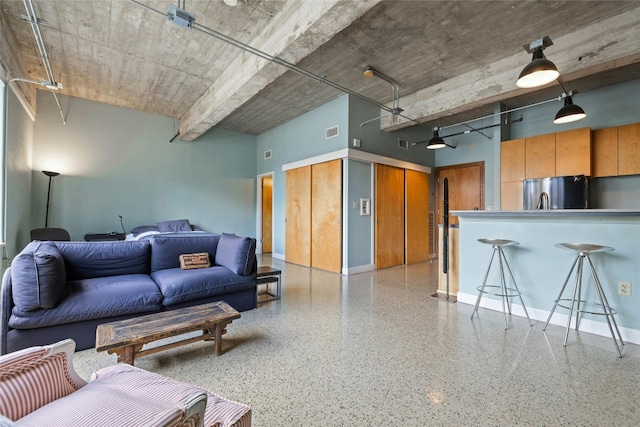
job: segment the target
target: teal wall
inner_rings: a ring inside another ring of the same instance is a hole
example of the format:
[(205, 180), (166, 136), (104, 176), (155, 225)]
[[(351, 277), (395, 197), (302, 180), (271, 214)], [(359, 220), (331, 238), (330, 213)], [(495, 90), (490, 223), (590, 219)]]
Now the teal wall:
[(6, 256), (11, 259), (30, 241), (31, 217), (32, 169), (31, 165), (33, 146), (33, 122), (11, 89), (7, 87), (7, 109), (6, 150), (5, 154), (6, 164), (5, 232), (6, 244)]
[[(348, 268), (373, 265), (372, 255), (373, 249), (372, 237), (373, 211), (371, 211), (371, 215), (360, 215), (360, 198), (369, 199), (372, 204), (373, 200), (373, 169), (372, 164), (355, 160), (347, 160), (348, 177), (347, 190), (347, 230), (348, 234), (347, 263)], [(358, 208), (353, 207), (354, 202), (358, 203)]]
[(139, 225), (153, 224), (158, 221), (185, 218), (209, 231), (255, 236), (255, 137), (214, 128), (193, 142), (169, 141), (175, 132), (172, 119), (165, 117), (70, 97), (60, 97), (68, 123), (63, 124), (54, 100), (49, 93), (39, 91), (37, 119), (35, 123), (32, 179), (34, 183), (32, 202), (33, 208), (32, 227), (43, 227), (48, 178), (39, 171), (50, 170), (60, 172), (61, 176), (54, 178), (50, 206), (49, 226), (66, 228), (74, 240), (80, 240), (86, 232), (121, 231), (119, 215), (123, 216), (127, 230)]

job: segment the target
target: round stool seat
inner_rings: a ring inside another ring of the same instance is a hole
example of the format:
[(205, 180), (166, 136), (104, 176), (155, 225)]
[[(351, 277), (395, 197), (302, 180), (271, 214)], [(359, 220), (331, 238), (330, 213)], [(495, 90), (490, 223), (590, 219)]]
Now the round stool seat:
[(489, 239), (483, 238), (477, 240), (482, 243), (487, 244), (494, 246), (499, 246), (503, 247), (504, 246), (519, 245), (519, 242), (511, 240), (503, 239)]
[(610, 251), (614, 251), (614, 248), (607, 246), (591, 244), (579, 243), (559, 243), (554, 246), (559, 248), (569, 250), (581, 252), (586, 253), (601, 252)]

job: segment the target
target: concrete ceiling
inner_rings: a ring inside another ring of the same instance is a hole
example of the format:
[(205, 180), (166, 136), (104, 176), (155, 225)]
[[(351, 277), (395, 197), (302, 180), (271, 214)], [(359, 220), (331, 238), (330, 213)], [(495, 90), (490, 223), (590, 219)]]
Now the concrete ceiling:
[[(197, 29), (184, 29), (151, 9), (165, 13), (179, 0), (139, 0), (144, 6), (125, 0), (33, 0), (37, 17), (47, 22), (40, 28), (56, 80), (63, 84), (62, 94), (181, 119), (181, 139), (193, 140), (213, 126), (258, 135), (336, 98), (341, 92), (209, 35), (209, 28), (381, 103), (392, 105), (391, 85), (378, 78), (364, 79), (363, 68), (369, 64), (394, 79), (400, 87), (400, 106), (408, 119), (384, 113), (380, 125), (384, 130), (394, 130), (420, 122), (445, 125), (492, 113), (494, 102), (502, 101), (512, 108), (561, 95), (562, 90), (556, 82), (541, 89), (518, 89), (515, 84), (519, 71), (532, 59), (521, 46), (548, 34), (555, 44), (545, 49), (545, 55), (558, 66), (565, 87), (583, 92), (640, 77), (640, 1), (509, 1), (239, 0), (236, 7), (227, 6), (222, 0), (185, 0), (184, 7), (196, 16)], [(47, 79), (31, 27), (20, 15), (25, 14), (24, 0), (0, 0), (0, 16), (26, 75), (10, 70), (13, 76), (39, 80)]]

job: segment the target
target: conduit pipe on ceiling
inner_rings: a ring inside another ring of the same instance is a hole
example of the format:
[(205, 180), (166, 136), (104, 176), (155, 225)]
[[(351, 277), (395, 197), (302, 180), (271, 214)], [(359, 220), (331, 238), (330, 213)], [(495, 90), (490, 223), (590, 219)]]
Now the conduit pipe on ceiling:
[[(30, 23), (36, 42), (43, 65), (44, 66), (48, 81), (45, 82), (35, 82), (51, 89), (64, 124), (67, 124), (57, 95), (54, 91), (59, 87), (59, 86), (55, 79), (46, 49), (39, 26), (39, 22), (37, 18), (32, 0), (23, 0), (26, 12), (26, 20)], [(33, 82), (26, 79), (15, 79), (20, 81)]]
[[(269, 54), (203, 25), (196, 23), (194, 19), (188, 22), (188, 28), (194, 29), (218, 39), (264, 59), (282, 66), (301, 75), (331, 87), (345, 93), (349, 94), (392, 114), (402, 117), (421, 126), (424, 126), (415, 119), (400, 114), (401, 109), (387, 106), (329, 80), (326, 75), (318, 75), (303, 69), (283, 59)], [(166, 13), (155, 9), (136, 0), (128, 0), (149, 10), (165, 17), (171, 17)], [(186, 15), (190, 15), (187, 11)]]

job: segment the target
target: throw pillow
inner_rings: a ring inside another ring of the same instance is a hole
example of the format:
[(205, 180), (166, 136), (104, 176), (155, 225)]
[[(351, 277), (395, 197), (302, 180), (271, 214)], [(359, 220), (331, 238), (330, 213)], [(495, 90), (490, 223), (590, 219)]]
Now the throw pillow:
[(136, 236), (142, 233), (152, 231), (159, 231), (159, 229), (157, 225), (147, 225), (145, 226), (138, 226), (133, 228), (130, 232), (135, 236)]
[(49, 241), (33, 241), (12, 261), (11, 273), (13, 297), (16, 305), (21, 309), (29, 311), (45, 308), (51, 308), (55, 306), (65, 293), (66, 275), (64, 260), (54, 243)]
[(157, 222), (156, 224), (160, 232), (173, 232), (188, 231), (192, 231), (190, 224), (188, 219), (179, 219), (181, 220), (176, 220)]
[(249, 275), (252, 269), (255, 257), (255, 239), (223, 233), (220, 237), (215, 259), (216, 264), (221, 265), (240, 275)]
[(209, 255), (209, 253), (205, 252), (200, 252), (202, 253), (185, 254), (179, 255), (180, 268), (184, 270), (191, 269), (203, 268), (207, 268), (211, 266)]

